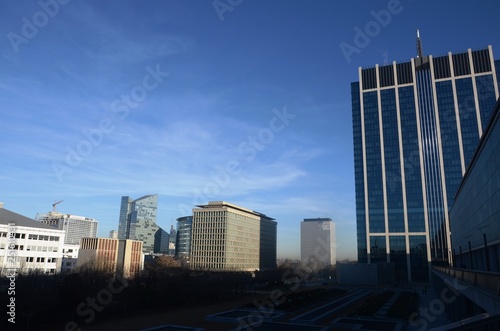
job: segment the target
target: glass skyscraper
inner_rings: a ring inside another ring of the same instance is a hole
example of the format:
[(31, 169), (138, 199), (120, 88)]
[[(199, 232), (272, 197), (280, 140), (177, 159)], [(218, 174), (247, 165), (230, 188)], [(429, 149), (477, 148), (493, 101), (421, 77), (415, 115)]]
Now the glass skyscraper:
[(177, 234), (175, 250), (175, 256), (184, 260), (189, 265), (189, 258), (191, 247), (191, 242), (192, 226), (193, 216), (185, 216), (183, 217), (177, 218)]
[[(158, 195), (147, 195), (134, 200), (127, 196), (123, 196), (121, 200), (120, 216), (119, 220), (118, 239), (128, 239), (139, 240), (143, 242), (143, 253), (156, 253), (155, 248), (155, 235), (161, 228), (156, 224), (156, 220), (158, 199)], [(156, 248), (162, 246), (157, 243)]]
[(396, 266), (396, 279), (402, 281), (428, 281), (430, 263), (451, 264), (451, 253), (449, 215), (455, 193), (493, 110), (499, 94), (500, 61), (495, 61), (491, 47), (435, 57), (422, 55), (419, 39), (417, 41), (419, 55), (410, 61), (369, 68), (359, 68), (359, 81), (351, 83), (356, 196), (358, 261), (367, 263), (384, 262), (394, 262)]

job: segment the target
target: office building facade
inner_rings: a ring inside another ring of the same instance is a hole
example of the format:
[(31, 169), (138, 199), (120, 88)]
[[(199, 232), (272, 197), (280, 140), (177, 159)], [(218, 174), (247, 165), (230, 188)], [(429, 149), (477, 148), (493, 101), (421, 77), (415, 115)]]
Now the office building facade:
[(500, 101), (499, 99), (490, 122), (485, 131), (467, 170), (455, 197), (455, 202), (450, 212), (450, 226), (452, 230), (452, 251), (456, 268), (469, 269), (490, 272), (500, 272), (500, 131)]
[(314, 218), (310, 219), (305, 219), (301, 224), (301, 262), (305, 264), (313, 262), (318, 263), (320, 267), (330, 266), (336, 265), (335, 225), (330, 218)]
[(65, 232), (54, 228), (3, 208), (3, 204), (0, 204), (0, 275), (9, 275), (17, 273), (41, 272), (47, 274), (53, 274), (58, 273), (61, 269), (63, 254), (63, 249)]
[(394, 262), (396, 266), (396, 280), (427, 281), (430, 262), (447, 264), (452, 262), (449, 220), (449, 209), (453, 203), (453, 198), (491, 114), (498, 96), (499, 62), (494, 60), (492, 47), (435, 57), (422, 55), (420, 40), (417, 39), (419, 55), (410, 61), (369, 68), (359, 68), (359, 81), (351, 84), (352, 100), (358, 246), (358, 262)]
[(117, 273), (127, 278), (134, 277), (139, 271), (143, 269), (143, 263), (142, 242), (136, 240), (104, 238), (83, 238), (81, 244), (77, 263), (77, 267), (87, 267), (94, 268), (101, 271), (111, 273)]
[[(124, 239), (139, 240), (143, 242), (143, 252), (148, 254), (157, 253), (155, 250), (155, 236), (160, 239), (165, 238), (161, 236), (158, 237), (157, 232), (161, 229), (156, 222), (158, 199), (158, 195), (147, 195), (134, 200), (127, 196), (122, 196), (120, 210), (118, 234), (118, 239)], [(157, 243), (156, 248), (161, 247), (161, 243)]]
[(61, 272), (64, 273), (70, 273), (76, 268), (78, 260), (78, 253), (80, 248), (80, 244), (64, 244), (62, 254), (63, 252), (61, 267)]
[(193, 209), (192, 232), (192, 237), (190, 259), (190, 267), (197, 269), (234, 271), (252, 271), (276, 268), (276, 222), (272, 219), (263, 214), (222, 201), (214, 201)]
[(45, 214), (37, 214), (36, 220), (53, 228), (65, 231), (65, 244), (75, 245), (80, 244), (81, 239), (85, 237), (96, 237), (98, 228), (98, 221), (92, 218), (61, 213), (56, 211), (52, 211)]
[(168, 254), (169, 252), (170, 235), (164, 230), (160, 228), (156, 231), (155, 235), (154, 244), (154, 253), (161, 254)]

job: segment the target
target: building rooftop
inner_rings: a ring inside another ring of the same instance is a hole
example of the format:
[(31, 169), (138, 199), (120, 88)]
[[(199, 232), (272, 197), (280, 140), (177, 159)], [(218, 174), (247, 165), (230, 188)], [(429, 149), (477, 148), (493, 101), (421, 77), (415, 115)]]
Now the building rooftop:
[(242, 207), (223, 201), (211, 201), (207, 203), (209, 204), (203, 205), (196, 205), (196, 207), (201, 208), (231, 208), (250, 213), (268, 220), (274, 220), (274, 219), (266, 215), (246, 208)]
[(323, 222), (328, 221), (332, 221), (332, 219), (328, 218), (321, 218), (317, 217), (319, 218), (310, 218), (304, 219), (304, 222), (316, 222), (321, 221)]
[(2, 207), (0, 210), (0, 224), (8, 225), (10, 223), (15, 223), (16, 226), (30, 227), (35, 228), (47, 229), (54, 230), (54, 228), (36, 221), (32, 219), (13, 212), (6, 209)]

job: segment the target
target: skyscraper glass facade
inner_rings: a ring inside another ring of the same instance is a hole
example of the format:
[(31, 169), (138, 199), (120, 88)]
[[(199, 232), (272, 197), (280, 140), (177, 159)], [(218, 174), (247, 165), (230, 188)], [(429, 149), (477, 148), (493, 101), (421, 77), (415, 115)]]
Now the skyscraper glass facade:
[[(127, 196), (122, 197), (121, 202), (118, 236), (119, 239), (128, 239), (139, 240), (143, 242), (143, 253), (156, 253), (155, 249), (155, 235), (160, 228), (156, 223), (157, 208), (158, 200), (158, 195), (147, 195), (134, 200)], [(157, 243), (156, 248), (161, 247), (161, 243)], [(162, 236), (157, 237), (161, 241)]]
[(395, 262), (397, 280), (420, 281), (428, 280), (429, 262), (444, 263), (451, 262), (449, 210), (453, 203), (453, 198), (498, 98), (498, 80), (497, 71), (500, 63), (494, 61), (492, 49), (488, 48), (441, 56), (421, 56), (406, 62), (370, 68), (359, 69), (359, 81), (351, 84), (355, 170), (356, 205), (359, 262)]
[(175, 250), (175, 256), (184, 260), (189, 264), (189, 257), (191, 246), (191, 242), (192, 226), (193, 216), (186, 216), (184, 217), (177, 218), (177, 234)]

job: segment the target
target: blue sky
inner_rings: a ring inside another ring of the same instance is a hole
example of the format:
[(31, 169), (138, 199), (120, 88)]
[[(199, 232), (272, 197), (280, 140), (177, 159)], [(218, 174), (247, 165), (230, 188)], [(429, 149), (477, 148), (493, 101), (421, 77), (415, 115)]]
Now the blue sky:
[[(278, 220), (278, 257), (297, 258), (300, 254), (300, 223), (303, 218), (330, 217), (336, 222), (338, 259), (356, 258), (355, 210), (350, 96), (350, 82), (357, 80), (357, 68), (407, 60), (415, 55), (415, 30), (420, 28), (424, 53), (437, 55), (492, 45), (496, 59), (500, 58), (500, 39), (498, 24), (499, 2), (491, 0), (473, 4), (469, 1), (284, 1), (245, 0), (195, 1), (93, 1), (44, 0), (36, 1), (4, 1), (0, 6), (0, 152), (0, 199), (7, 209), (31, 217), (50, 210), (54, 200), (65, 200), (57, 207), (62, 212), (96, 218), (99, 222), (99, 236), (106, 236), (118, 226), (120, 198), (123, 194), (136, 198), (148, 194), (159, 193), (158, 224), (167, 229), (195, 205), (214, 200), (225, 200), (266, 214)], [(355, 38), (359, 29), (370, 35), (364, 39)]]

